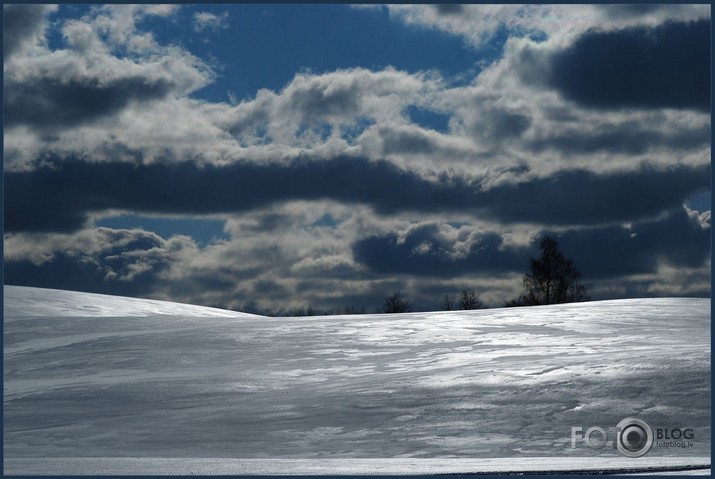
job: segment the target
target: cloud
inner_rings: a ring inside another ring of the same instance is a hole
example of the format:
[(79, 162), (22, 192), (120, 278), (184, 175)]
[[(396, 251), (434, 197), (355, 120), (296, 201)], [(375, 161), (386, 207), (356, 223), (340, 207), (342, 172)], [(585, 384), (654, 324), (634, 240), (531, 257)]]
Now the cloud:
[[(205, 64), (182, 49), (155, 44), (149, 56), (122, 56), (117, 52), (132, 38), (119, 35), (124, 24), (138, 36), (137, 20), (150, 13), (118, 5), (116, 9), (95, 9), (83, 19), (64, 22), (63, 29), (71, 48), (22, 59), (6, 75), (6, 124), (5, 147), (6, 169), (30, 169), (42, 155), (92, 157), (94, 161), (132, 161), (141, 157), (145, 162), (192, 158), (199, 163), (223, 165), (237, 161), (272, 162), (302, 154), (325, 158), (361, 155), (421, 173), (455, 169), (470, 177), (526, 166), (542, 175), (563, 169), (581, 168), (601, 173), (633, 168), (645, 160), (662, 165), (669, 164), (675, 150), (690, 164), (707, 153), (709, 118), (689, 110), (678, 116), (671, 112), (648, 113), (637, 110), (608, 111), (608, 116), (596, 115), (560, 97), (546, 85), (550, 62), (555, 45), (520, 39), (508, 41), (504, 58), (486, 69), (468, 86), (453, 86), (437, 72), (408, 72), (387, 68), (379, 72), (357, 67), (319, 74), (300, 72), (280, 91), (260, 90), (254, 98), (235, 104), (199, 101), (187, 96), (216, 79)], [(440, 133), (413, 121), (410, 112), (416, 109), (441, 115), (449, 125)], [(534, 63), (543, 70), (540, 85), (525, 85), (523, 80), (536, 78)]]
[[(403, 235), (393, 233), (368, 237), (357, 241), (352, 248), (355, 261), (366, 266), (373, 272), (387, 275), (392, 274), (419, 275), (441, 278), (447, 278), (469, 274), (475, 276), (491, 276), (523, 270), (524, 264), (528, 264), (529, 249), (521, 247), (504, 247), (503, 240), (499, 234), (492, 232), (477, 234), (469, 234), (469, 238), (460, 240), (453, 234), (451, 239), (435, 223), (426, 223), (412, 228)], [(466, 243), (467, 252), (459, 252), (458, 243)]]
[(584, 280), (592, 284), (623, 276), (654, 273), (663, 266), (691, 269), (703, 267), (710, 257), (710, 230), (702, 225), (697, 217), (683, 208), (677, 208), (662, 217), (626, 225), (616, 225), (555, 231), (543, 230), (534, 235), (531, 243), (527, 245), (506, 244), (500, 234), (494, 231), (479, 232), (428, 223), (412, 227), (405, 232), (371, 236), (357, 241), (352, 246), (354, 260), (376, 273), (387, 275), (419, 275), (440, 278), (449, 278), (465, 275), (490, 278), (509, 273), (524, 273), (528, 270), (529, 258), (538, 256), (538, 244), (543, 234), (557, 237), (562, 250), (567, 257), (571, 258), (583, 274)]
[(410, 25), (420, 26), (447, 32), (454, 35), (463, 36), (466, 42), (476, 48), (480, 48), (503, 28), (515, 28), (525, 23), (524, 19), (534, 14), (535, 7), (527, 5), (399, 5), (393, 4), (388, 6), (391, 17)]
[(308, 146), (313, 138), (306, 144), (301, 142), (301, 132), (310, 131), (314, 128), (328, 127), (331, 134), (339, 133), (341, 127), (349, 127), (366, 118), (374, 122), (399, 123), (407, 122), (404, 112), (408, 105), (419, 105), (431, 98), (440, 87), (441, 81), (438, 75), (423, 73), (410, 74), (390, 68), (375, 72), (362, 68), (355, 68), (320, 74), (300, 73), (279, 93), (261, 89), (253, 100), (243, 102), (226, 114), (224, 120), (230, 132), (242, 142), (252, 144), (267, 140)]
[(150, 294), (171, 270), (174, 264), (191, 256), (196, 250), (196, 245), (189, 238), (178, 236), (166, 240), (153, 233), (140, 230), (115, 230), (103, 228), (82, 231), (73, 235), (60, 235), (56, 234), (35, 236), (6, 234), (5, 242), (8, 255), (5, 260), (5, 279), (9, 284), (24, 285), (144, 297)]
[(466, 202), (469, 189), (458, 180), (453, 186), (448, 180), (441, 184), (428, 181), (411, 172), (402, 170), (387, 162), (371, 162), (362, 158), (339, 157), (328, 160), (301, 158), (263, 165), (252, 163), (236, 163), (222, 167), (202, 166), (189, 162), (141, 165), (125, 163), (90, 163), (82, 161), (65, 161), (33, 171), (6, 173), (6, 202), (5, 225), (8, 230), (39, 231), (56, 228), (71, 230), (81, 226), (80, 219), (89, 212), (110, 209), (164, 213), (193, 213), (200, 214), (245, 211), (289, 200), (318, 200), (326, 198), (347, 202), (355, 201), (373, 206), (379, 212), (387, 213), (405, 210), (437, 209)]
[(696, 191), (703, 191), (709, 187), (710, 165), (704, 165), (696, 167), (678, 166), (662, 169), (641, 165), (639, 169), (598, 175), (585, 170), (564, 170), (547, 177), (499, 186), (484, 192), (480, 197), (491, 207), (485, 212), (492, 218), (508, 222), (529, 221), (548, 224), (597, 224), (633, 220), (655, 215), (665, 210), (680, 206), (689, 195)]
[(443, 158), (449, 158), (449, 165), (455, 168), (461, 165), (466, 166), (465, 173), (469, 172), (468, 165), (474, 163), (479, 151), (469, 140), (456, 135), (445, 134), (413, 125), (394, 125), (384, 124), (371, 126), (364, 130), (356, 140), (360, 152), (370, 158), (388, 158), (395, 164), (407, 169), (417, 171), (431, 167), (438, 166)]
[(3, 94), (5, 126), (11, 128), (18, 125), (23, 125), (33, 128), (57, 128), (64, 129), (93, 122), (103, 117), (113, 115), (125, 108), (132, 102), (145, 102), (165, 98), (175, 87), (168, 79), (158, 79), (153, 81), (142, 77), (127, 77), (101, 83), (96, 79), (81, 79), (64, 82), (51, 78), (42, 78), (29, 81), (7, 82)]
[(527, 140), (524, 145), (532, 151), (539, 152), (549, 150), (562, 152), (568, 154), (592, 154), (601, 152), (616, 153), (631, 155), (641, 155), (652, 152), (698, 150), (709, 147), (711, 140), (711, 133), (710, 126), (706, 124), (676, 125), (664, 130), (656, 129), (650, 129), (645, 122), (626, 121), (617, 123), (604, 123), (595, 125), (587, 131), (577, 127), (569, 126), (560, 131), (555, 128), (545, 136)]
[(591, 224), (638, 219), (680, 205), (694, 193), (709, 188), (709, 165), (694, 167), (683, 166), (661, 169), (644, 166), (637, 170), (599, 175), (583, 170), (563, 171), (548, 177), (527, 179), (485, 187), (476, 179), (470, 180), (457, 176), (442, 175), (433, 181), (384, 161), (372, 161), (357, 157), (339, 157), (328, 160), (303, 157), (270, 164), (236, 163), (222, 167), (200, 166), (190, 162), (141, 165), (126, 163), (92, 163), (75, 160), (66, 160), (29, 172), (9, 172), (5, 174), (5, 228), (9, 231), (69, 231), (79, 228), (89, 212), (113, 209), (171, 214), (204, 214), (246, 211), (292, 200), (330, 200), (347, 203), (355, 202), (370, 206), (375, 212), (387, 215), (409, 211), (417, 212), (468, 211), (475, 215), (505, 222), (543, 222), (549, 224)]
[[(127, 283), (138, 282), (144, 296), (247, 310), (268, 312), (305, 306), (308, 302), (315, 307), (332, 308), (343, 304), (342, 285), (351, 284), (351, 297), (356, 298), (372, 288), (371, 280), (363, 278), (351, 258), (344, 238), (350, 238), (362, 231), (373, 231), (375, 222), (364, 208), (355, 205), (345, 206), (322, 202), (293, 202), (235, 215), (224, 216), (227, 238), (199, 247), (187, 237), (177, 236), (167, 239), (143, 230), (116, 230), (90, 227), (71, 233), (5, 233), (5, 261), (11, 268), (6, 280), (14, 284), (29, 284), (36, 280), (48, 287), (62, 287), (62, 274), (73, 277), (66, 285), (78, 288), (96, 282), (93, 290), (109, 291), (116, 286), (124, 294), (136, 292)], [(285, 294), (277, 296), (265, 290), (266, 285)], [(370, 306), (371, 302), (361, 301), (355, 304)]]
[(6, 61), (15, 54), (27, 48), (44, 40), (44, 31), (46, 27), (46, 15), (57, 10), (57, 6), (49, 5), (33, 5), (15, 4), (13, 5), (3, 5), (3, 47), (4, 61)]
[(603, 279), (642, 273), (655, 273), (663, 264), (684, 269), (701, 267), (710, 257), (710, 230), (699, 222), (699, 217), (682, 207), (673, 209), (658, 219), (633, 223), (625, 226), (615, 225), (593, 229), (572, 230), (559, 234), (559, 242), (563, 249), (579, 259), (577, 263), (587, 277), (595, 279)]
[(454, 4), (440, 3), (433, 6), (439, 14), (444, 15), (456, 15), (460, 14), (464, 12), (464, 5)]
[[(120, 57), (113, 51), (118, 48), (130, 48), (146, 36), (136, 30), (135, 22), (148, 15), (167, 15), (174, 11), (143, 6), (128, 6), (115, 5), (90, 9), (91, 13), (79, 20), (69, 19), (62, 24), (62, 31), (67, 48), (50, 51), (46, 46), (39, 47), (30, 55), (15, 54), (5, 69), (3, 94), (5, 127), (13, 128), (22, 125), (32, 129), (68, 130), (110, 116), (115, 116), (130, 106), (154, 100), (166, 99), (170, 95), (185, 95), (206, 85), (211, 81), (212, 73), (204, 63), (186, 51), (173, 47), (160, 47), (152, 41), (142, 49), (142, 55)], [(19, 27), (13, 36), (35, 35), (32, 25)], [(26, 26), (29, 32), (21, 33)]]
[(514, 37), (529, 37), (548, 40), (555, 44), (565, 44), (583, 33), (594, 29), (615, 30), (633, 26), (654, 26), (671, 21), (676, 22), (690, 22), (710, 18), (709, 5), (666, 4), (662, 5), (442, 5), (412, 5), (392, 4), (387, 6), (392, 18), (410, 25), (432, 29), (463, 37), (466, 43), (476, 50), (492, 48), (491, 42), (502, 33)]
[(702, 4), (681, 4), (673, 3), (671, 4), (595, 4), (590, 6), (596, 14), (595, 20), (603, 24), (613, 24), (615, 29), (631, 25), (657, 25), (669, 22), (689, 22), (710, 18), (710, 6)]
[(161, 17), (166, 18), (172, 16), (179, 10), (181, 6), (168, 4), (160, 5), (110, 5), (95, 6), (81, 19), (80, 23), (89, 26), (101, 36), (106, 45), (115, 50), (123, 48), (134, 54), (147, 54), (162, 50), (155, 40), (151, 32), (141, 31), (138, 24), (147, 17)]
[(708, 112), (710, 108), (710, 20), (703, 20), (690, 23), (668, 23), (654, 27), (632, 27), (620, 30), (603, 32), (595, 31), (587, 32), (576, 40), (572, 46), (554, 54), (552, 59), (548, 82), (568, 98), (585, 106), (596, 108), (690, 108)]
[[(440, 297), (474, 286), (491, 305), (499, 305), (518, 294), (521, 275), (527, 271), (529, 257), (538, 255), (538, 240), (542, 234), (557, 234), (563, 251), (584, 272), (584, 280), (597, 298), (639, 294), (668, 295), (670, 290), (694, 295), (708, 290), (709, 276), (703, 272), (709, 262), (709, 231), (691, 211), (677, 209), (660, 218), (625, 225), (553, 231), (534, 229), (526, 242), (513, 243), (501, 230), (474, 224), (449, 225), (438, 219), (411, 223), (399, 219), (377, 224), (369, 212), (354, 207), (323, 203), (295, 204), (239, 215), (226, 224), (232, 239), (197, 248), (195, 242), (179, 235), (167, 240), (147, 231), (92, 228), (69, 234), (42, 234), (6, 233), (5, 271), (7, 284), (22, 284), (178, 300), (257, 312), (269, 312), (312, 305), (316, 309), (331, 309), (346, 305), (365, 306), (369, 311), (378, 306), (386, 294), (396, 289), (407, 291), (420, 308), (439, 308)], [(674, 280), (669, 289), (663, 281), (665, 272)], [(328, 214), (334, 221), (320, 221)]]
[(202, 32), (206, 30), (214, 31), (228, 28), (229, 12), (224, 12), (218, 15), (208, 12), (195, 12), (193, 18), (193, 27), (196, 32)]
[(470, 118), (466, 126), (467, 134), (481, 144), (490, 144), (502, 142), (508, 142), (520, 137), (531, 126), (532, 120), (530, 117), (518, 112), (496, 107), (486, 107), (478, 110), (477, 114)]

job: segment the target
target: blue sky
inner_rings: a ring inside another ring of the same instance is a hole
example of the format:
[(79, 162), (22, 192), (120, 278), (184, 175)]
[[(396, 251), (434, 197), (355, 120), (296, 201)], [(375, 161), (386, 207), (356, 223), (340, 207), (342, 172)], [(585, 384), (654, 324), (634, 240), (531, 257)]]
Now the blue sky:
[(488, 305), (498, 306), (519, 294), (522, 277), (542, 235), (554, 235), (578, 267), (594, 299), (647, 296), (710, 296), (710, 5), (440, 5), (179, 5), (10, 5), (4, 7), (5, 282), (183, 301), (270, 314), (308, 306), (326, 311), (348, 306), (376, 309), (387, 294), (402, 289), (417, 309), (439, 309), (443, 295), (474, 287)]
[[(194, 93), (195, 97), (215, 101), (228, 101), (227, 92), (232, 91), (238, 100), (251, 99), (260, 88), (278, 90), (287, 85), (299, 71), (319, 73), (354, 67), (381, 69), (390, 66), (409, 72), (436, 69), (456, 83), (467, 73), (472, 76), (481, 69), (480, 65), (499, 59), (506, 37), (502, 34), (480, 49), (470, 48), (461, 37), (409, 25), (395, 25), (386, 7), (357, 9), (349, 5), (331, 4), (302, 5), (298, 4), (197, 5), (185, 4), (169, 23), (162, 17), (144, 17), (137, 25), (150, 31), (163, 43), (176, 44), (217, 66), (217, 77), (213, 83)], [(199, 34), (192, 28), (187, 28), (196, 13), (208, 13), (222, 19), (221, 26), (205, 29)], [(89, 5), (65, 6), (50, 17), (56, 22), (81, 15), (91, 10)], [(51, 47), (61, 48), (63, 44), (61, 33), (56, 29), (48, 38)]]
[(219, 15), (227, 10), (231, 13), (225, 31), (217, 32), (214, 39), (184, 39), (191, 50), (202, 56), (207, 54), (215, 56), (221, 65), (221, 74), (216, 84), (197, 93), (200, 97), (216, 101), (226, 100), (226, 90), (233, 90), (238, 100), (251, 99), (261, 87), (277, 91), (287, 85), (299, 71), (322, 73), (353, 67), (361, 67), (373, 70), (392, 66), (400, 70), (415, 72), (428, 69), (437, 69), (447, 76), (456, 76), (466, 71), (476, 70), (478, 61), (495, 57), (494, 51), (477, 52), (467, 47), (460, 38), (443, 33), (408, 27), (395, 29), (385, 9), (373, 10), (355, 10), (346, 5), (318, 5), (308, 7), (304, 5), (254, 5), (220, 6), (207, 10)]

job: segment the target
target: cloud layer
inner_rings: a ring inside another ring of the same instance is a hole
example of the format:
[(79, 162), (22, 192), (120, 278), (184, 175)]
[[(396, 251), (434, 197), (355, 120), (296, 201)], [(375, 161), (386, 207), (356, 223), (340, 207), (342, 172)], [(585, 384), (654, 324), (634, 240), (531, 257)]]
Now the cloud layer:
[(667, 23), (654, 27), (641, 26), (606, 32), (591, 31), (581, 36), (569, 47), (553, 55), (547, 79), (548, 83), (563, 93), (567, 98), (589, 107), (598, 108), (621, 108), (628, 107), (653, 109), (666, 108), (691, 108), (706, 112), (710, 112), (710, 20), (701, 20), (693, 23)]
[(10, 206), (5, 213), (5, 231), (72, 231), (82, 227), (90, 213), (111, 210), (173, 214), (201, 214), (236, 213), (264, 208), (276, 203), (301, 200), (313, 201), (328, 200), (345, 204), (357, 203), (371, 207), (376, 214), (391, 215), (406, 212), (438, 214), (448, 212), (470, 214), (503, 223), (533, 222), (546, 225), (593, 224), (630, 221), (651, 216), (680, 205), (692, 195), (709, 188), (709, 165), (675, 167), (664, 169), (644, 167), (639, 169), (599, 175), (585, 170), (565, 170), (544, 178), (532, 178), (489, 186), (484, 178), (467, 179), (456, 175), (428, 179), (386, 161), (373, 161), (358, 157), (338, 157), (328, 160), (301, 158), (277, 164), (234, 163), (226, 166), (198, 165), (189, 162), (141, 164), (119, 163), (93, 163), (75, 160), (58, 161), (33, 171), (5, 173), (5, 198)]
[[(232, 90), (217, 58), (200, 56), (155, 25), (184, 23), (188, 30), (230, 42), (229, 21), (246, 11), (195, 8), (191, 6), (111, 5), (81, 8), (5, 5), (4, 14), (5, 272), (9, 283), (148, 296), (263, 312), (308, 305), (329, 310), (354, 304), (372, 309), (393, 289), (409, 290), (417, 307), (437, 308), (442, 295), (475, 286), (490, 305), (499, 305), (519, 293), (520, 279), (542, 234), (554, 234), (579, 267), (595, 298), (635, 295), (709, 295), (710, 211), (686, 208), (690, 199), (710, 192), (710, 6), (581, 6), (491, 5), (362, 7), (361, 19), (387, 11), (394, 29), (422, 28), (463, 38), (478, 67), (455, 77), (439, 69), (411, 71), (360, 64), (328, 71), (297, 70), (292, 79), (279, 89), (262, 89), (250, 98), (228, 102), (207, 96), (206, 89), (218, 83)], [(201, 246), (189, 236), (163, 236), (137, 228), (100, 228), (101, 219), (122, 214), (223, 221), (225, 235)]]

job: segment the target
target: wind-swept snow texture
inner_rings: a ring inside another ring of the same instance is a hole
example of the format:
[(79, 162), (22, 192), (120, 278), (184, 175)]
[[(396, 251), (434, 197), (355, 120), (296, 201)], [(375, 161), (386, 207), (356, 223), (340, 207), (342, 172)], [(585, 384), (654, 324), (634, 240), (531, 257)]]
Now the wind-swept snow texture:
[[(4, 452), (6, 458), (68, 458), (79, 457), (291, 459), (434, 458), (597, 458), (638, 461), (663, 457), (706, 457), (710, 456), (710, 299), (683, 298), (633, 299), (534, 307), (410, 314), (269, 318), (188, 305), (70, 292), (6, 286), (4, 290)], [(571, 447), (571, 427), (611, 427), (631, 415), (645, 420), (654, 428), (691, 428), (694, 433), (692, 448), (655, 447), (642, 459), (628, 459), (612, 448)]]

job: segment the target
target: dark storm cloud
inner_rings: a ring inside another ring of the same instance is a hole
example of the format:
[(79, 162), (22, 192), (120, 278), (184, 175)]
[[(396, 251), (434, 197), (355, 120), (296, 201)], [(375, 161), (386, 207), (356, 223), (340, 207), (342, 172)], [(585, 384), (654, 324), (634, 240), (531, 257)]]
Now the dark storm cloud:
[(198, 166), (189, 162), (141, 165), (122, 163), (94, 163), (67, 160), (31, 171), (5, 173), (5, 227), (7, 231), (71, 231), (81, 228), (86, 212), (118, 209), (136, 212), (197, 214), (241, 212), (289, 200), (329, 200), (370, 205), (379, 214), (392, 214), (403, 211), (424, 212), (461, 211), (484, 215), (505, 222), (539, 222), (547, 224), (592, 224), (637, 219), (679, 206), (694, 193), (709, 188), (710, 165), (692, 167), (683, 165), (665, 169), (643, 167), (627, 172), (598, 175), (584, 170), (563, 171), (550, 176), (483, 190), (478, 182), (444, 175), (439, 181), (430, 181), (385, 161), (371, 161), (361, 158), (342, 157), (331, 160), (296, 159), (286, 164), (263, 165), (239, 163), (224, 167)]
[(290, 295), (290, 291), (286, 288), (277, 282), (273, 280), (269, 279), (262, 279), (257, 281), (253, 285), (253, 291), (254, 295), (258, 296), (281, 297), (286, 297)]
[(674, 108), (695, 109), (708, 112), (710, 108), (710, 20), (702, 20), (688, 23), (668, 23), (653, 27), (640, 26), (613, 31), (590, 31), (585, 33), (569, 48), (553, 55), (548, 82), (568, 98), (588, 107), (599, 108)]
[(352, 248), (355, 261), (368, 267), (371, 271), (381, 274), (400, 274), (423, 275), (437, 277), (451, 277), (464, 274), (490, 274), (521, 270), (528, 257), (528, 250), (502, 248), (503, 239), (496, 233), (485, 234), (471, 245), (467, 257), (455, 258), (449, 254), (453, 251), (452, 245), (439, 235), (436, 225), (426, 225), (411, 231), (401, 243), (397, 234), (390, 234), (383, 236), (373, 236), (357, 241)]
[(683, 208), (673, 210), (664, 218), (658, 220), (636, 223), (629, 228), (614, 226), (600, 228), (573, 230), (559, 235), (558, 240), (563, 250), (569, 254), (581, 269), (585, 278), (599, 278), (616, 277), (620, 275), (655, 272), (659, 262), (665, 262), (672, 265), (685, 268), (695, 268), (703, 265), (706, 259), (710, 257), (710, 229), (701, 227), (697, 219), (688, 215)]
[(449, 16), (462, 14), (464, 11), (464, 6), (459, 4), (451, 4), (443, 3), (439, 4), (432, 5), (436, 12), (442, 15), (447, 15)]
[(569, 170), (556, 173), (548, 177), (494, 188), (479, 195), (481, 204), (488, 205), (484, 212), (495, 219), (506, 222), (523, 221), (550, 224), (595, 224), (636, 219), (650, 216), (669, 208), (678, 207), (696, 191), (703, 191), (709, 188), (710, 165), (692, 166), (681, 165), (664, 169), (645, 166), (630, 171), (609, 173), (600, 175), (584, 170)]
[(586, 131), (574, 128), (561, 132), (552, 136), (528, 142), (527, 146), (531, 151), (540, 152), (547, 150), (553, 150), (570, 153), (586, 154), (605, 151), (606, 152), (634, 155), (640, 155), (652, 150), (689, 150), (698, 148), (710, 143), (711, 130), (709, 125), (666, 133), (646, 130), (635, 121), (623, 124), (606, 124)]
[(421, 275), (439, 278), (449, 278), (460, 275), (493, 275), (501, 273), (528, 271), (529, 257), (538, 257), (538, 243), (543, 235), (556, 236), (564, 254), (575, 262), (586, 280), (599, 280), (631, 274), (654, 273), (661, 261), (678, 267), (695, 268), (701, 266), (710, 255), (710, 229), (702, 228), (696, 218), (690, 216), (680, 207), (662, 219), (633, 224), (631, 228), (615, 226), (595, 228), (573, 229), (561, 234), (545, 231), (535, 239), (529, 247), (504, 247), (502, 238), (497, 233), (487, 233), (471, 244), (469, 252), (465, 257), (449, 256), (454, 247), (439, 236), (436, 226), (430, 225), (411, 231), (401, 243), (396, 233), (380, 236), (373, 236), (357, 241), (353, 246), (353, 258), (376, 274), (398, 274)]
[(4, 60), (8, 59), (15, 53), (22, 48), (23, 44), (31, 40), (42, 31), (44, 24), (44, 19), (48, 9), (48, 5), (3, 5), (3, 48)]
[(75, 244), (69, 244), (60, 251), (54, 253), (51, 260), (38, 264), (30, 260), (5, 260), (4, 265), (5, 284), (21, 285), (133, 296), (149, 296), (159, 281), (159, 275), (172, 264), (172, 255), (182, 247), (180, 243), (174, 242), (171, 248), (167, 248), (167, 242), (156, 234), (140, 230), (113, 230), (101, 228), (94, 232), (96, 242), (103, 245), (95, 251), (84, 251)]
[(3, 94), (4, 104), (4, 120), (6, 128), (21, 125), (39, 128), (66, 128), (88, 123), (105, 116), (115, 114), (133, 101), (149, 101), (166, 97), (173, 88), (172, 83), (164, 79), (151, 81), (139, 76), (116, 79), (102, 84), (96, 79), (73, 80), (65, 82), (52, 78), (35, 78), (22, 81), (5, 82)]
[(153, 275), (145, 275), (132, 281), (107, 281), (102, 266), (90, 261), (80, 261), (77, 257), (63, 253), (58, 255), (50, 262), (38, 265), (26, 260), (4, 262), (4, 276), (5, 284), (77, 291), (128, 296), (141, 297), (153, 292), (156, 279)]
[(365, 159), (344, 157), (328, 161), (295, 160), (287, 165), (236, 164), (224, 167), (198, 166), (192, 163), (153, 164), (149, 165), (87, 163), (83, 161), (66, 161), (30, 172), (8, 172), (5, 176), (5, 228), (10, 231), (69, 231), (81, 227), (81, 216), (88, 211), (118, 208), (141, 212), (174, 213), (212, 213), (246, 211), (277, 202), (298, 199), (310, 200), (333, 199), (338, 201), (367, 203), (383, 214), (406, 210), (438, 210), (470, 202), (470, 190), (465, 183), (457, 180), (432, 183), (411, 172), (402, 170), (387, 162), (371, 162)]

